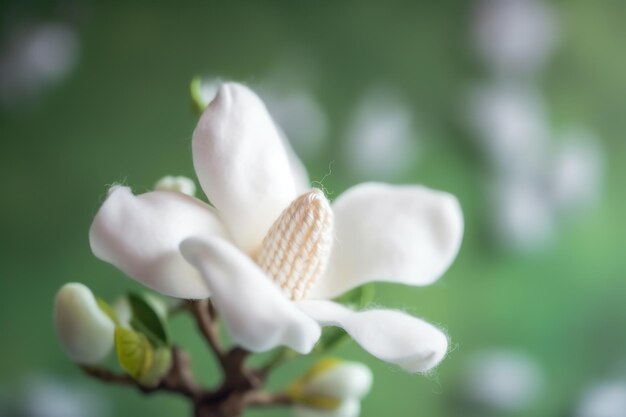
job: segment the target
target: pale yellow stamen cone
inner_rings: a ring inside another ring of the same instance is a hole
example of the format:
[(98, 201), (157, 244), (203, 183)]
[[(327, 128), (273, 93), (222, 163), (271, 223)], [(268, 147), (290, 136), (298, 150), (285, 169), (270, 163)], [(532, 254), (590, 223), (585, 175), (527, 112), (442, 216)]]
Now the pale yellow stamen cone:
[(329, 203), (321, 190), (313, 189), (296, 199), (285, 209), (274, 223), (263, 241), (257, 260), (259, 265), (286, 293), (293, 300), (303, 299), (324, 271), (328, 263), (332, 242), (333, 214)]

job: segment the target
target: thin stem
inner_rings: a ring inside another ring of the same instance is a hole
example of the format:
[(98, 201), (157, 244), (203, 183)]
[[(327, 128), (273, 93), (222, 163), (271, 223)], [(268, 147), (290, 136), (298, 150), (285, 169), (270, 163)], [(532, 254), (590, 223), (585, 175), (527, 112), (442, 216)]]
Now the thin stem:
[(90, 366), (86, 366), (81, 366), (81, 370), (90, 376), (94, 378), (110, 384), (131, 385), (137, 385), (136, 381), (132, 379), (129, 375), (125, 374), (115, 373), (106, 369)]
[(173, 358), (172, 365), (169, 371), (155, 387), (147, 387), (142, 385), (127, 374), (115, 373), (106, 369), (90, 366), (81, 366), (81, 369), (87, 374), (92, 377), (111, 384), (128, 385), (134, 386), (144, 393), (149, 394), (154, 392), (163, 391), (178, 393), (191, 399), (195, 399), (202, 395), (206, 395), (208, 391), (202, 390), (197, 384), (192, 376), (189, 361), (186, 353), (177, 347), (173, 347), (172, 352)]
[(157, 392), (171, 392), (191, 399), (195, 417), (231, 417), (240, 416), (247, 407), (265, 407), (291, 405), (293, 401), (283, 393), (270, 393), (261, 391), (268, 373), (275, 367), (292, 357), (295, 353), (288, 349), (280, 349), (262, 369), (246, 369), (245, 362), (250, 352), (238, 346), (227, 350), (220, 341), (217, 313), (209, 299), (198, 301), (187, 301), (170, 310), (170, 315), (186, 310), (192, 314), (200, 331), (217, 358), (224, 374), (224, 378), (220, 386), (212, 390), (201, 387), (193, 377), (189, 358), (186, 352), (176, 346), (172, 347), (172, 367), (156, 386), (148, 387), (142, 385), (128, 375), (113, 372), (98, 367), (82, 366), (83, 371), (90, 376), (107, 383), (134, 387), (146, 394)]
[(260, 368), (257, 372), (262, 375), (267, 375), (275, 368), (286, 362), (296, 356), (295, 352), (289, 348), (283, 347), (278, 350), (270, 359), (265, 365)]
[(207, 300), (199, 300), (197, 301), (188, 301), (188, 305), (195, 319), (199, 329), (207, 341), (210, 347), (215, 353), (223, 367), (226, 357), (226, 353), (219, 337), (219, 329), (217, 321), (214, 319), (215, 315), (210, 302)]

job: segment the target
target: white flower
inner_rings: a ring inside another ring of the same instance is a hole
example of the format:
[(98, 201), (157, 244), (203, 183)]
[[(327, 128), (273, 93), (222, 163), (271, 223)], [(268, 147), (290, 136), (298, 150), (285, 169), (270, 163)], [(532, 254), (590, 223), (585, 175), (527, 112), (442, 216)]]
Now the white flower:
[(510, 351), (486, 351), (471, 357), (464, 382), (464, 394), (471, 403), (484, 409), (501, 413), (509, 413), (526, 409), (538, 399), (544, 384), (544, 376), (542, 371), (532, 358), (522, 354)]
[(571, 126), (561, 134), (560, 143), (557, 144), (554, 152), (549, 181), (552, 201), (556, 209), (573, 210), (590, 205), (598, 199), (602, 188), (604, 170), (604, 153), (600, 141), (588, 128), (581, 126)]
[(57, 336), (67, 355), (74, 361), (81, 364), (92, 364), (104, 359), (113, 348), (115, 324), (100, 308), (92, 292), (85, 285), (78, 283), (68, 283), (63, 286), (56, 295), (54, 307), (54, 319)]
[(0, 105), (8, 107), (26, 103), (31, 99), (35, 99), (48, 88), (57, 84), (68, 76), (77, 63), (80, 43), (77, 32), (71, 27), (63, 23), (52, 21), (35, 25), (24, 25), (9, 33), (8, 40), (5, 50), (0, 50)]
[(296, 403), (293, 410), (296, 417), (355, 417), (359, 415), (360, 409), (360, 401), (370, 390), (373, 378), (372, 374), (369, 368), (363, 364), (355, 362), (348, 362), (330, 358), (326, 358), (318, 362), (303, 376), (295, 381), (288, 390), (288, 395)]
[(526, 75), (530, 75), (541, 68), (551, 52), (557, 40), (558, 28), (556, 17), (553, 10), (547, 3), (540, 0), (481, 0), (473, 24), (474, 43), (478, 53), (493, 70), (502, 73)]
[(447, 349), (447, 337), (432, 325), (398, 311), (375, 309), (357, 313), (329, 299), (370, 281), (385, 281), (416, 285), (431, 284), (448, 268), (459, 249), (463, 226), (461, 210), (454, 196), (422, 187), (365, 183), (349, 189), (331, 205), (320, 190), (310, 189), (305, 169), (277, 129), (260, 99), (246, 86), (225, 82), (203, 114), (193, 134), (193, 160), (200, 184), (213, 206), (181, 193), (156, 191), (134, 196), (128, 187), (114, 186), (97, 214), (90, 231), (90, 242), (94, 254), (150, 288), (168, 296), (196, 299), (211, 297), (235, 343), (252, 351), (264, 351), (282, 344), (300, 352), (309, 352), (320, 336), (320, 326), (341, 326), (366, 350), (380, 358), (414, 372), (430, 370), (443, 358)]
[(577, 417), (622, 417), (626, 415), (626, 382), (622, 380), (616, 380), (612, 381), (607, 381), (594, 385), (585, 392), (576, 414)]
[(419, 146), (416, 136), (414, 121), (409, 107), (399, 95), (394, 90), (384, 87), (370, 89), (357, 106), (352, 115), (343, 141), (346, 160), (351, 170), (361, 178), (372, 179), (385, 179), (401, 177), (416, 165), (419, 154)]

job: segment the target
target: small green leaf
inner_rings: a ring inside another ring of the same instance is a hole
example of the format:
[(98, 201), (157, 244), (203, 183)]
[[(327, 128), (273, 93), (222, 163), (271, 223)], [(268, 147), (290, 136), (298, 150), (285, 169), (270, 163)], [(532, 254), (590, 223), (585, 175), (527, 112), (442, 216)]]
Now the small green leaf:
[(162, 347), (155, 350), (153, 355), (153, 359), (150, 365), (137, 380), (145, 387), (153, 387), (159, 384), (161, 380), (169, 371), (172, 365), (172, 355), (171, 348), (167, 347)]
[(119, 326), (119, 322), (115, 313), (109, 304), (108, 304), (102, 299), (98, 297), (96, 297), (96, 301), (99, 308), (113, 321), (116, 326)]
[(370, 284), (366, 284), (356, 288), (341, 296), (335, 299), (338, 302), (347, 306), (351, 308), (357, 309), (361, 309), (365, 307), (373, 300), (375, 291), (374, 286)]
[(128, 293), (127, 298), (131, 308), (132, 316), (130, 323), (133, 328), (147, 336), (151, 343), (158, 347), (169, 345), (169, 339), (166, 324), (160, 315), (155, 311), (151, 305), (145, 298), (138, 294), (132, 293)]
[(349, 339), (348, 334), (342, 329), (338, 327), (325, 327), (321, 336), (315, 348), (316, 352), (327, 352), (339, 346), (340, 344)]
[(135, 379), (141, 378), (152, 365), (154, 352), (152, 347), (146, 336), (132, 330), (121, 327), (115, 328), (115, 343), (118, 360), (122, 369)]

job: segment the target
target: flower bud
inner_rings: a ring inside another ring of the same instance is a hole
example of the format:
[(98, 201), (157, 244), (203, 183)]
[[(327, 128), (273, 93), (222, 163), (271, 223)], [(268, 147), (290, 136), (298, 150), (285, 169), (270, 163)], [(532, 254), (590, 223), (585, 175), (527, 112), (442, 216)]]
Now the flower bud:
[(193, 197), (196, 192), (196, 186), (192, 179), (182, 176), (166, 176), (157, 181), (154, 187), (155, 191), (166, 191), (177, 192), (188, 195)]
[(213, 79), (205, 77), (195, 77), (191, 82), (190, 89), (192, 104), (197, 115), (200, 116), (217, 94), (218, 89), (221, 83), (218, 79)]
[(57, 336), (66, 354), (74, 361), (80, 364), (93, 364), (103, 359), (113, 348), (115, 325), (111, 318), (100, 308), (96, 299), (90, 289), (79, 283), (67, 283), (57, 293), (54, 306), (54, 319)]
[(372, 374), (369, 368), (363, 364), (354, 362), (346, 362), (335, 359), (326, 358), (317, 363), (304, 375), (298, 379), (289, 387), (287, 394), (298, 406), (295, 410), (297, 415), (304, 416), (323, 415), (328, 417), (335, 416), (354, 416), (358, 415), (360, 408), (359, 400), (369, 392), (372, 384)]

